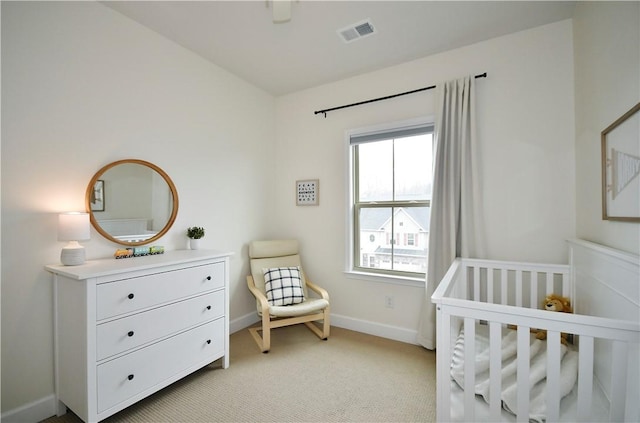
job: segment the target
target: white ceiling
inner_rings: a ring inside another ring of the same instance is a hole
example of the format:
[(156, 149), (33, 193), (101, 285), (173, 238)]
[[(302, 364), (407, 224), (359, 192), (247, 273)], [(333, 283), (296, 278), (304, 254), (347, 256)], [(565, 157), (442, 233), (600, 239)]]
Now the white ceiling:
[[(272, 23), (271, 6), (264, 0), (252, 1), (108, 1), (103, 3), (251, 83), (277, 96), (316, 86), (412, 60), (495, 37), (572, 17), (575, 2), (555, 1), (323, 1), (295, 0), (292, 4), (292, 20), (286, 23), (276, 24)], [(369, 18), (376, 30), (375, 34), (347, 44), (338, 36), (337, 30)]]

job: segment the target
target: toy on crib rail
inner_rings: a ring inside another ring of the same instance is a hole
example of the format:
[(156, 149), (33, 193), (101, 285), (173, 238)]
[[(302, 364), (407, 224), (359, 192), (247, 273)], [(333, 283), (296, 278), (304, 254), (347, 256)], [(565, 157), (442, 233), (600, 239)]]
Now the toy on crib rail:
[[(553, 294), (548, 294), (543, 303), (544, 310), (551, 311), (567, 313), (572, 313), (573, 311), (570, 302), (568, 298)], [(536, 338), (544, 341), (547, 337), (547, 330), (536, 330)], [(561, 333), (561, 342), (567, 346), (567, 339), (568, 335), (565, 333)]]

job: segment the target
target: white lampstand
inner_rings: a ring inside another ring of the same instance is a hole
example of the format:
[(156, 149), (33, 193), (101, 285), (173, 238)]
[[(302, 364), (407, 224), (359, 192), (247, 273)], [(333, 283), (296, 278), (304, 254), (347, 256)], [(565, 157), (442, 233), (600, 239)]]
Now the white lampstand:
[(82, 265), (85, 261), (85, 248), (77, 242), (90, 239), (90, 221), (88, 213), (72, 212), (59, 214), (58, 227), (58, 241), (70, 241), (61, 251), (60, 261), (64, 265), (71, 266)]
[(62, 264), (70, 266), (80, 265), (84, 263), (86, 255), (85, 252), (85, 248), (76, 241), (70, 241), (61, 251), (60, 259)]

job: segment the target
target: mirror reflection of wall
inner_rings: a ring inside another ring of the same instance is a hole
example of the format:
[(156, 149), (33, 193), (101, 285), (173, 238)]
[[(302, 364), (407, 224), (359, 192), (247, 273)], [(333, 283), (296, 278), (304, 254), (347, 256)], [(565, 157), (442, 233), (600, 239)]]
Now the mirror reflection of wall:
[(102, 179), (105, 183), (105, 196), (109, 198), (109, 203), (105, 208), (104, 212), (97, 216), (98, 220), (110, 219), (133, 218), (142, 218), (151, 217), (152, 206), (151, 201), (153, 187), (152, 184), (152, 176), (153, 170), (137, 164), (126, 163), (114, 167), (110, 169), (103, 174)]

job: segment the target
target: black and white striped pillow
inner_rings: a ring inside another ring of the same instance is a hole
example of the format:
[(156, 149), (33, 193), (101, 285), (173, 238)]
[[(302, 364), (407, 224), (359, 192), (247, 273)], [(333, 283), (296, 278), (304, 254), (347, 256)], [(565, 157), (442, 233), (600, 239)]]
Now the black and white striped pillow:
[(300, 267), (280, 267), (276, 268), (263, 269), (265, 282), (265, 290), (269, 304), (273, 306), (283, 306), (301, 303), (304, 301), (304, 293), (302, 287), (301, 272)]

